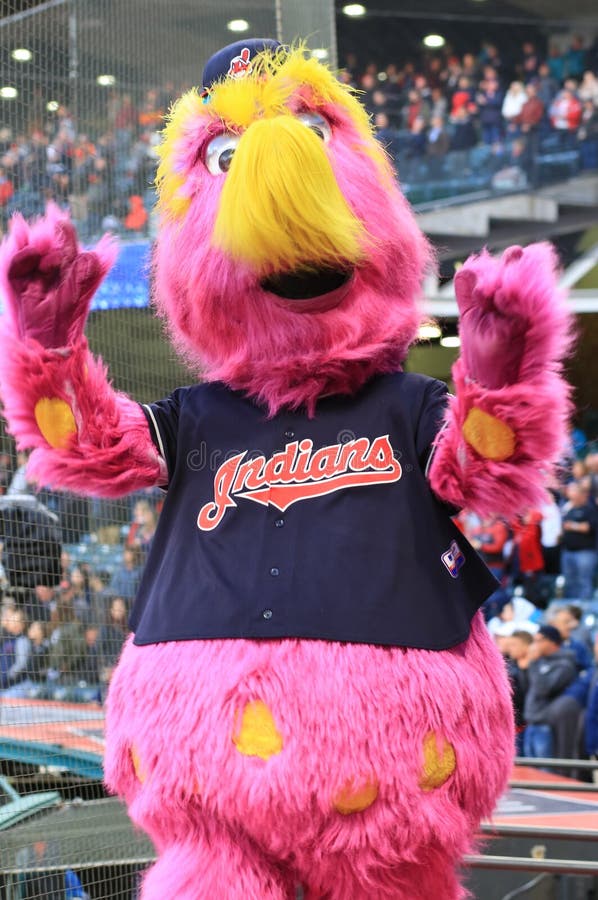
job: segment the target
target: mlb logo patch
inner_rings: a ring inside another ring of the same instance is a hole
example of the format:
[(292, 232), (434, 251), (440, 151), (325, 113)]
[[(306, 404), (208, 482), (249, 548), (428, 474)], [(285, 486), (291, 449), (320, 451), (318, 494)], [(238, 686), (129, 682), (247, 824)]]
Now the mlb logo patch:
[(453, 541), (447, 551), (442, 554), (441, 559), (452, 578), (457, 578), (460, 570), (463, 566), (465, 562), (465, 558), (456, 541)]

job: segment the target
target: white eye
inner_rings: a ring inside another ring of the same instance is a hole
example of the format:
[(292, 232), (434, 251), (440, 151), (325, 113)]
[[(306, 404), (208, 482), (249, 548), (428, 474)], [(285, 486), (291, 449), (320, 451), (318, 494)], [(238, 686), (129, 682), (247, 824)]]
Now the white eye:
[(231, 161), (239, 141), (239, 136), (228, 133), (223, 133), (213, 138), (207, 145), (205, 152), (204, 159), (206, 167), (211, 174), (216, 175), (220, 175), (226, 173), (230, 167)]
[(331, 128), (329, 123), (324, 117), (317, 113), (306, 112), (297, 115), (297, 119), (302, 122), (314, 132), (319, 137), (326, 143), (331, 139)]

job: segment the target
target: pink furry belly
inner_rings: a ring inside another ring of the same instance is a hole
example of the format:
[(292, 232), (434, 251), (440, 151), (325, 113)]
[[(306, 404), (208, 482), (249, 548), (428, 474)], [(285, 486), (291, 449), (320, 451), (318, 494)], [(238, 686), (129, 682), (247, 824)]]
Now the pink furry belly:
[[(111, 685), (107, 708), (106, 782), (129, 802), (132, 817), (161, 844), (160, 836), (181, 826), (181, 818), (209, 814), (244, 830), (277, 854), (294, 853), (317, 838), (322, 853), (376, 841), (391, 831), (398, 853), (403, 842), (452, 841), (452, 835), (473, 830), (481, 816), (489, 815), (505, 785), (513, 755), (513, 730), (510, 695), (502, 661), (479, 616), (467, 642), (449, 651), (423, 651), (315, 641), (198, 641), (125, 648)], [(254, 755), (237, 740), (244, 710), (257, 702), (270, 714), (273, 740), (266, 755)], [(445, 782), (432, 790), (422, 781), (425, 738), (431, 734), (454, 748), (455, 768)], [(375, 801), (355, 815), (340, 815), (334, 801), (349, 784), (356, 787), (376, 784)]]

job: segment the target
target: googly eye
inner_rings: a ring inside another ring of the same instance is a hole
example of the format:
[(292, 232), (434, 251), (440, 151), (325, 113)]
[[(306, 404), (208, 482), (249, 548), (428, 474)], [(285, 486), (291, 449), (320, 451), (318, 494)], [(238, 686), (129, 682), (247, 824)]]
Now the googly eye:
[(308, 127), (321, 139), (326, 143), (330, 140), (332, 134), (330, 124), (324, 117), (317, 113), (309, 112), (301, 113), (297, 116), (298, 120), (302, 122)]
[(235, 150), (239, 142), (239, 136), (234, 134), (224, 133), (213, 138), (207, 145), (205, 152), (204, 159), (206, 167), (211, 174), (216, 175), (220, 175), (224, 174), (229, 170)]

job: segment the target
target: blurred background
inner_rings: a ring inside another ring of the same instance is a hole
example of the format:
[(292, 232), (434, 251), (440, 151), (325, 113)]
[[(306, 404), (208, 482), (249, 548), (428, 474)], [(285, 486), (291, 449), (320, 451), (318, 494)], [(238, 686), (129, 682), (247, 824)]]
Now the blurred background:
[[(438, 273), (424, 285), (429, 321), (406, 366), (448, 381), (459, 348), (453, 276), (468, 255), (485, 245), (495, 253), (512, 244), (551, 239), (559, 252), (580, 338), (567, 372), (575, 388), (576, 414), (552, 504), (521, 521), (480, 523), (465, 515), (461, 525), (498, 569), (505, 595), (487, 614), (504, 639), (521, 598), (534, 607), (522, 621), (535, 623), (572, 604), (580, 613), (589, 654), (583, 663), (588, 689), (579, 710), (579, 728), (595, 687), (594, 646), (598, 611), (595, 558), (589, 586), (567, 579), (561, 560), (562, 528), (578, 484), (595, 507), (598, 497), (598, 11), (595, 0), (577, 0), (569, 7), (556, 0), (369, 0), (364, 4), (311, 0), (4, 0), (0, 4), (0, 233), (15, 210), (29, 217), (42, 213), (49, 199), (70, 210), (82, 242), (91, 246), (105, 230), (118, 235), (122, 249), (116, 266), (96, 296), (87, 331), (92, 349), (106, 360), (116, 387), (147, 403), (194, 378), (178, 360), (150, 306), (148, 265), (156, 229), (154, 179), (160, 130), (171, 103), (181, 92), (200, 83), (203, 64), (216, 49), (242, 37), (275, 36), (286, 42), (305, 37), (310, 53), (337, 70), (340, 80), (355, 87), (394, 163), (399, 181), (438, 253)], [(10, 900), (29, 898), (133, 898), (154, 848), (131, 829), (124, 811), (102, 788), (103, 704), (110, 675), (128, 631), (127, 618), (161, 508), (161, 492), (149, 492), (119, 501), (84, 500), (55, 490), (36, 493), (25, 477), (26, 455), (17, 454), (0, 418), (0, 584), (2, 595), (0, 646), (0, 897)], [(470, 882), (480, 900), (498, 900), (524, 880), (513, 873), (484, 881), (480, 872)], [(558, 898), (598, 897), (594, 878), (560, 879)], [(526, 541), (536, 542), (541, 561), (530, 570), (521, 562)], [(598, 752), (580, 738), (574, 750), (582, 759)], [(554, 879), (533, 896), (557, 897)]]

